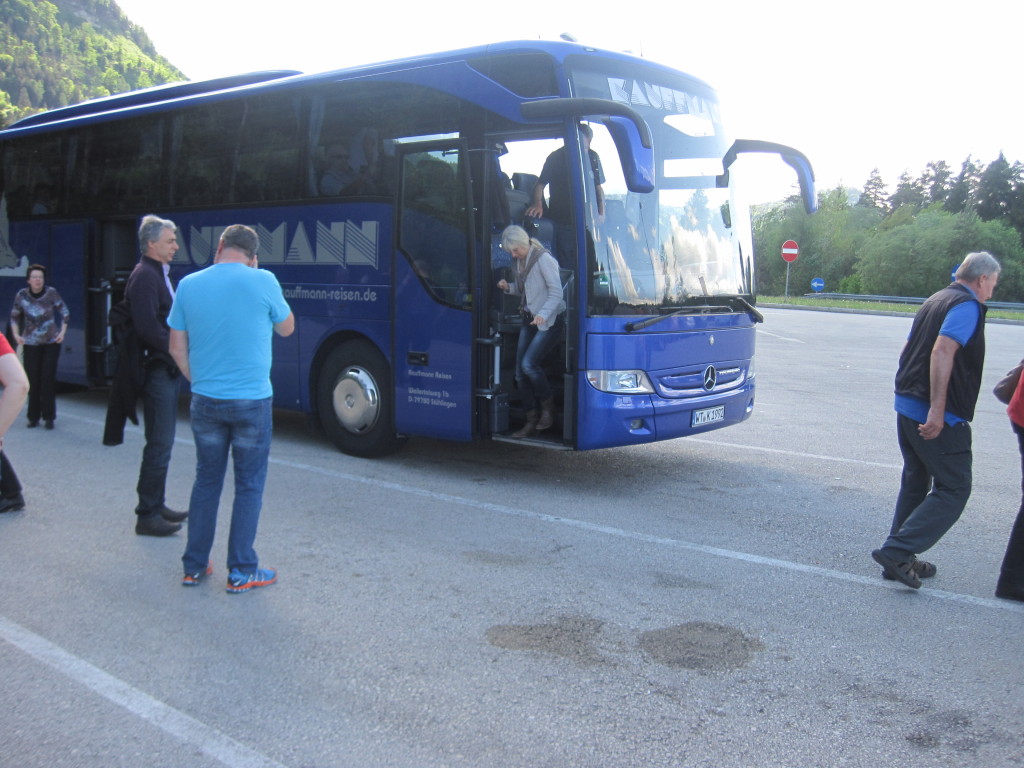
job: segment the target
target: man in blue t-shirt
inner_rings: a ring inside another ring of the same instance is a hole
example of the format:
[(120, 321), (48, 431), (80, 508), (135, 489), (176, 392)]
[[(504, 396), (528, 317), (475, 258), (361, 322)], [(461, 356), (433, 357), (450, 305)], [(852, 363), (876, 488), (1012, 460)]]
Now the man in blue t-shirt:
[(1000, 263), (987, 252), (969, 253), (956, 272), (956, 281), (927, 299), (916, 315), (900, 360), (895, 382), (898, 440), (904, 463), (891, 531), (881, 548), (872, 551), (872, 558), (883, 567), (883, 576), (919, 589), (921, 578), (935, 576), (936, 567), (916, 557), (937, 543), (960, 517), (970, 496), (972, 483), (972, 439), (970, 426), (979, 393), (985, 352), (985, 303), (991, 298), (1000, 274)]
[(197, 455), (196, 476), (191, 495), (188, 540), (183, 558), (185, 586), (194, 586), (213, 571), (209, 559), (215, 532), (218, 507), (230, 449), (235, 469), (235, 490), (227, 553), (228, 578), (227, 592), (236, 593), (275, 583), (277, 575), (274, 569), (260, 568), (253, 545), (262, 504), (272, 430), (271, 335), (289, 336), (294, 331), (295, 319), (274, 274), (258, 269), (258, 234), (245, 225), (231, 225), (220, 236), (214, 264), (181, 280), (167, 321), (170, 328), (170, 353), (192, 387), (191, 420)]

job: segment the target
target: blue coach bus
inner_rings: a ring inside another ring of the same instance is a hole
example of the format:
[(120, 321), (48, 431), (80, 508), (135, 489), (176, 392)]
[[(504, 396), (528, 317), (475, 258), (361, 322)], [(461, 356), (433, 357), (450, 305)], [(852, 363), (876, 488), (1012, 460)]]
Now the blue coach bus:
[[(309, 413), (341, 451), (362, 456), (386, 455), (410, 435), (462, 440), (507, 439), (521, 415), (513, 376), (519, 305), (494, 288), (511, 264), (498, 242), (506, 224), (521, 223), (559, 255), (566, 305), (564, 341), (546, 361), (562, 420), (530, 442), (581, 450), (670, 439), (741, 422), (754, 406), (755, 274), (749, 211), (734, 163), (743, 152), (776, 153), (794, 168), (808, 211), (814, 208), (813, 174), (805, 156), (785, 146), (730, 138), (722, 127), (715, 92), (701, 81), (640, 58), (562, 42), (510, 42), (312, 75), (282, 71), (172, 85), (102, 99), (31, 116), (0, 132), (0, 302), (13, 299), (29, 263), (42, 263), (69, 305), (72, 319), (58, 369), (61, 381), (102, 386), (112, 374), (115, 355), (106, 318), (139, 255), (136, 234), (140, 216), (153, 212), (176, 221), (182, 246), (171, 268), (175, 278), (210, 264), (220, 231), (232, 223), (250, 224), (261, 234), (260, 266), (275, 271), (297, 316), (296, 334), (274, 342), (274, 405)], [(524, 217), (547, 153), (565, 146), (572, 209), (568, 221)], [(590, 125), (605, 178), (596, 179), (583, 142), (581, 124)]]

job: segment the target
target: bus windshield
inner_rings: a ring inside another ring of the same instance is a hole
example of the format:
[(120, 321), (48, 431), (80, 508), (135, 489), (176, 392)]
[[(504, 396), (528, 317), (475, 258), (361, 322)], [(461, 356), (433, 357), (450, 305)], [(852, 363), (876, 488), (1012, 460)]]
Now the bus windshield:
[(608, 99), (628, 105), (646, 119), (653, 136), (655, 152), (655, 189), (647, 194), (628, 191), (608, 132), (596, 123), (592, 148), (603, 158), (605, 210), (602, 216), (591, 203), (587, 207), (589, 283), (588, 309), (591, 316), (672, 313), (686, 307), (728, 306), (728, 298), (754, 296), (749, 206), (736, 188), (717, 188), (717, 177), (723, 174), (722, 158), (730, 143), (723, 134), (715, 93), (702, 83), (656, 67), (622, 64), (597, 69), (594, 62), (581, 60), (570, 69), (574, 95)]

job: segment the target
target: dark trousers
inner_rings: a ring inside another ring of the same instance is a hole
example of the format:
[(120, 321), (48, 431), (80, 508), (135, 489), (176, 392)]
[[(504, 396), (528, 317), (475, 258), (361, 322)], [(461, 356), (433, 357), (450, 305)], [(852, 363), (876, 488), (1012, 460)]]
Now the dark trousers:
[(23, 361), (30, 387), (28, 402), (27, 418), (31, 422), (38, 422), (41, 418), (46, 421), (53, 421), (56, 416), (56, 374), (61, 348), (59, 343), (34, 345), (26, 344), (23, 347)]
[(1002, 564), (1000, 575), (1000, 582), (1016, 586), (1024, 586), (1024, 429), (1011, 422), (1013, 429), (1017, 436), (1022, 463), (1022, 502), (1012, 529)]
[(179, 393), (179, 375), (163, 363), (154, 363), (146, 368), (143, 396), (143, 407), (145, 442), (137, 487), (139, 501), (135, 513), (142, 515), (160, 510), (165, 504), (165, 486), (175, 435)]
[(951, 427), (946, 425), (935, 439), (925, 440), (919, 435), (917, 422), (898, 413), (897, 418), (898, 439), (904, 462), (901, 484), (889, 537), (882, 546), (883, 552), (899, 561), (907, 561), (936, 544), (960, 517), (970, 496), (972, 484), (972, 436), (970, 424), (965, 421)]
[(4, 452), (0, 450), (0, 497), (9, 498), (21, 493), (22, 487), (12, 465)]

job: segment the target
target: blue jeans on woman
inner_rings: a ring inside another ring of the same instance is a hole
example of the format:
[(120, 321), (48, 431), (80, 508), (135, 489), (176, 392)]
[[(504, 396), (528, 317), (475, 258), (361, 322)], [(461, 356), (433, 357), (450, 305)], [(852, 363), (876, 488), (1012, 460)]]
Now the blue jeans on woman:
[(544, 402), (552, 397), (552, 389), (543, 368), (543, 361), (552, 348), (560, 339), (563, 326), (560, 314), (547, 330), (540, 330), (534, 325), (523, 325), (520, 331), (516, 357), (516, 380), (523, 407), (527, 410), (536, 410), (538, 402)]
[(233, 458), (235, 490), (227, 550), (227, 567), (250, 575), (258, 569), (258, 559), (254, 547), (268, 465), (272, 428), (272, 398), (256, 400), (220, 400), (192, 394), (191, 421), (196, 448), (196, 475), (190, 499), (187, 544), (183, 559), (185, 573), (202, 573), (208, 564), (215, 534), (218, 508), (225, 477), (229, 450)]

